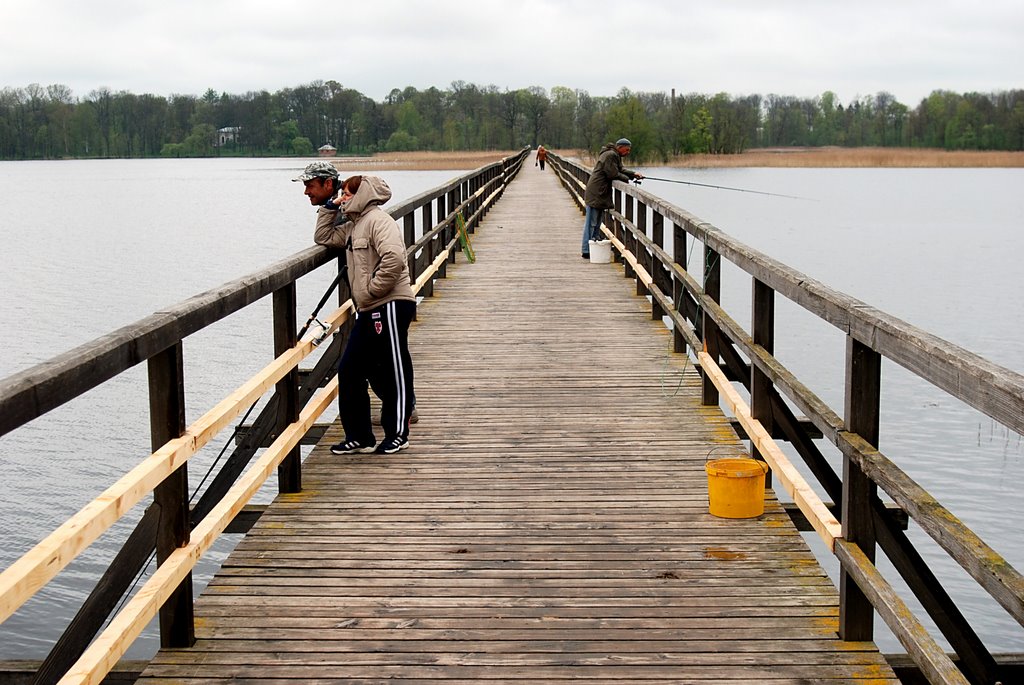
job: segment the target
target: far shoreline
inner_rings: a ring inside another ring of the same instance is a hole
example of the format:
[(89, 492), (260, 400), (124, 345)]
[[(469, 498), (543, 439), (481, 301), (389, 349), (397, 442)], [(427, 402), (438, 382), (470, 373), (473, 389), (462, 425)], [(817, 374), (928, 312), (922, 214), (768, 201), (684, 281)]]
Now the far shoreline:
[[(864, 147), (860, 148), (823, 147), (819, 148), (767, 148), (753, 149), (737, 154), (719, 155), (699, 154), (678, 156), (667, 161), (632, 162), (635, 166), (693, 168), (788, 167), (816, 168), (1024, 168), (1024, 152), (996, 151), (950, 151), (938, 149)], [(328, 158), (339, 168), (366, 170), (443, 170), (474, 169), (519, 152), (510, 151), (396, 152), (378, 153), (372, 156)], [(554, 150), (560, 156), (581, 160), (588, 166), (593, 163), (593, 157), (578, 150)]]
[[(717, 168), (960, 168), (1024, 168), (1024, 151), (984, 151), (970, 150), (954, 151), (922, 148), (840, 147), (775, 147), (751, 149), (737, 154), (691, 154), (675, 156), (666, 161), (659, 159), (641, 161), (629, 156), (624, 160), (626, 167)], [(464, 171), (478, 168), (516, 154), (521, 150), (480, 150), (476, 151), (430, 151), (386, 152), (369, 155), (352, 155), (317, 158), (332, 162), (340, 171), (382, 172), (402, 170), (419, 171), (442, 170)], [(594, 153), (577, 149), (548, 149), (552, 152), (590, 167), (595, 161)], [(124, 158), (68, 157), (55, 160), (0, 160), (8, 162), (29, 161), (84, 161), (102, 159), (130, 159)], [(300, 165), (307, 164), (311, 156), (271, 156), (272, 159), (293, 160)], [(241, 154), (181, 159), (247, 159)], [(532, 165), (535, 156), (532, 150), (529, 156)], [(169, 159), (164, 156), (140, 159)]]

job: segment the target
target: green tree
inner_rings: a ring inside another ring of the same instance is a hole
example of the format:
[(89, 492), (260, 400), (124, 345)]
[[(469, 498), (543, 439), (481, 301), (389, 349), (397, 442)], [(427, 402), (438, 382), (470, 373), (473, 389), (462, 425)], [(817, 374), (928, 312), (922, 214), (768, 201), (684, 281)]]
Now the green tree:
[(180, 143), (167, 143), (162, 146), (160, 153), (161, 157), (178, 158), (185, 156), (185, 146)]
[(960, 96), (947, 91), (934, 91), (918, 106), (916, 127), (918, 131), (918, 139), (924, 147), (946, 148), (946, 132), (949, 121), (953, 116)]
[(185, 154), (190, 157), (205, 157), (212, 156), (214, 151), (213, 143), (214, 143), (216, 131), (211, 124), (199, 124), (193, 128), (192, 132), (182, 143)]
[(692, 126), (689, 133), (689, 143), (688, 147), (691, 151), (699, 153), (708, 153), (712, 152), (713, 145), (712, 128), (712, 117), (707, 108), (703, 106), (693, 114)]
[(452, 150), (475, 149), (484, 149), (488, 147), (485, 98), (483, 91), (476, 86), (462, 81), (455, 81), (451, 85), (447, 98), (447, 115), (445, 121), (445, 146)]
[(397, 116), (398, 132), (402, 132), (406, 134), (406, 139), (415, 139), (425, 128), (424, 121), (413, 100), (407, 100), (398, 107)]
[(562, 86), (556, 86), (551, 89), (551, 106), (547, 115), (546, 124), (543, 135), (547, 144), (556, 148), (569, 148), (578, 146), (576, 131), (576, 113), (578, 98), (578, 93), (570, 88)]
[(807, 111), (815, 109), (813, 101), (803, 101), (792, 96), (782, 96), (770, 93), (765, 100), (765, 119), (763, 127), (765, 143), (772, 146), (794, 146), (807, 145), (809, 141), (810, 122), (808, 120)]
[(540, 143), (544, 133), (547, 115), (550, 109), (550, 102), (546, 92), (543, 88), (531, 87), (517, 92), (521, 102), (521, 108), (529, 138), (529, 144), (535, 147)]
[(945, 134), (945, 148), (954, 150), (977, 149), (982, 148), (982, 134), (985, 124), (985, 118), (975, 98), (968, 95), (959, 99), (954, 114), (947, 122)]
[(310, 156), (315, 153), (315, 149), (309, 138), (302, 136), (298, 136), (291, 141), (292, 153), (297, 156)]
[[(78, 100), (68, 87), (59, 84), (0, 89), (0, 157), (7, 159), (62, 157), (140, 157), (170, 154), (296, 154), (296, 138), (306, 138), (314, 148), (328, 142), (348, 153), (369, 153), (379, 149), (480, 149), (515, 148), (527, 143), (596, 152), (602, 144), (624, 135), (634, 141), (634, 158), (640, 161), (697, 151), (727, 154), (762, 145), (871, 145), (1024, 150), (1024, 90), (983, 93), (933, 92), (912, 110), (885, 91), (842, 104), (831, 90), (811, 99), (780, 95), (733, 97), (721, 92), (714, 95), (621, 91), (613, 98), (591, 96), (585, 91), (559, 86), (547, 93), (538, 86), (503, 92), (493, 85), (482, 87), (456, 80), (448, 90), (393, 89), (380, 104), (335, 81), (316, 81), (296, 87), (235, 95), (207, 89), (201, 96), (173, 94), (167, 97), (99, 89)], [(214, 148), (210, 131), (228, 126), (237, 128), (232, 143)]]
[(815, 116), (812, 126), (810, 141), (812, 145), (820, 146), (837, 145), (842, 145), (843, 110), (836, 94), (831, 91), (826, 91), (818, 98)]
[[(751, 117), (756, 117), (756, 113), (751, 109), (757, 105), (753, 102), (735, 103), (726, 93), (718, 93), (708, 104), (708, 112), (710, 116), (709, 130), (710, 136), (709, 152), (716, 154), (733, 154), (741, 152), (747, 147), (750, 133)], [(756, 129), (756, 119), (753, 124)]]
[(621, 137), (627, 137), (632, 143), (632, 158), (638, 162), (642, 162), (648, 159), (654, 151), (655, 135), (654, 129), (640, 98), (624, 88), (608, 109), (606, 117), (605, 138), (612, 142)]
[(1009, 149), (1014, 150), (1024, 150), (1024, 98), (1014, 104), (1010, 117), (1009, 116), (1008, 137)]
[(393, 133), (388, 139), (385, 145), (385, 150), (390, 152), (399, 151), (413, 151), (419, 149), (419, 142), (416, 137), (405, 130), (400, 130)]
[(274, 128), (270, 144), (271, 151), (280, 154), (290, 154), (292, 150), (290, 142), (300, 135), (297, 121), (290, 119), (276, 124)]
[(502, 120), (506, 127), (508, 137), (507, 140), (507, 145), (509, 149), (517, 148), (521, 139), (520, 129), (522, 124), (521, 99), (518, 94), (518, 91), (508, 91), (503, 94), (501, 99), (502, 113)]

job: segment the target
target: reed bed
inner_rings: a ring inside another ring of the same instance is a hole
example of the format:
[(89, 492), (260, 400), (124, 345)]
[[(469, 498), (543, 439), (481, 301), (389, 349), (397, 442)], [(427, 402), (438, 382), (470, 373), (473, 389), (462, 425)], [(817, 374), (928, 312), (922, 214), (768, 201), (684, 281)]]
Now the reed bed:
[[(626, 160), (627, 166), (663, 166), (693, 168), (726, 167), (812, 167), (830, 168), (853, 167), (875, 168), (890, 167), (936, 167), (961, 168), (984, 167), (1024, 167), (1024, 152), (986, 151), (949, 151), (937, 149), (883, 148), (870, 147), (858, 148), (823, 147), (819, 148), (772, 148), (752, 149), (740, 154), (724, 155), (682, 155), (665, 162)], [(508, 151), (405, 152), (393, 152), (361, 157), (339, 157), (331, 159), (339, 169), (369, 172), (395, 170), (467, 170), (476, 168), (517, 152)], [(593, 164), (594, 156), (579, 150), (557, 150), (560, 155), (582, 160), (584, 164)]]
[(695, 168), (706, 167), (820, 167), (824, 168), (857, 167), (871, 168), (892, 167), (911, 168), (915, 167), (956, 168), (983, 167), (1024, 167), (1024, 152), (990, 151), (949, 151), (937, 149), (891, 148), (843, 148), (827, 147), (823, 148), (782, 148), (756, 149), (733, 155), (686, 155), (669, 160), (668, 166)]

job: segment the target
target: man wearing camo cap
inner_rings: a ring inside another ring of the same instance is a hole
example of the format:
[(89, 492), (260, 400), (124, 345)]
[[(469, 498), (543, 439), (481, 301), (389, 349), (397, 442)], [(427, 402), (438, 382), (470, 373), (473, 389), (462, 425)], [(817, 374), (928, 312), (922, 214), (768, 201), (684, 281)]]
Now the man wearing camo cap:
[(304, 183), (305, 189), (304, 194), (309, 198), (312, 205), (327, 207), (330, 211), (338, 210), (337, 206), (333, 204), (332, 200), (339, 190), (339, 172), (330, 161), (321, 160), (310, 163), (304, 169), (302, 174), (292, 180)]

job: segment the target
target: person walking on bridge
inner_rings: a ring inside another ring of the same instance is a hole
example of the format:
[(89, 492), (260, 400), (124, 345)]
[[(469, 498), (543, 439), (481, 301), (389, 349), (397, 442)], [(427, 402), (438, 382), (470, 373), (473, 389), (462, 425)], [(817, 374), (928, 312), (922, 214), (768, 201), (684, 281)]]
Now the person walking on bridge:
[[(307, 185), (306, 193), (314, 205), (319, 198), (323, 203), (318, 211), (314, 239), (317, 244), (344, 250), (352, 298), (357, 310), (355, 324), (339, 363), (339, 412), (346, 439), (330, 448), (333, 454), (376, 453), (391, 454), (408, 447), (409, 425), (415, 402), (412, 361), (408, 346), (408, 330), (416, 310), (402, 234), (396, 222), (382, 207), (391, 197), (391, 190), (383, 179), (375, 176), (352, 176), (341, 183), (338, 194), (324, 200), (316, 189), (318, 176), (309, 168), (319, 163), (312, 163), (299, 179)], [(383, 440), (377, 444), (372, 425), (368, 386), (381, 398), (381, 425), (384, 433)]]
[(536, 165), (538, 165), (541, 171), (545, 171), (545, 163), (547, 158), (548, 152), (541, 144), (537, 149), (536, 154)]
[(613, 207), (612, 182), (616, 180), (627, 182), (636, 179), (642, 179), (644, 175), (623, 167), (622, 158), (630, 153), (632, 145), (628, 139), (621, 138), (614, 143), (607, 143), (602, 147), (585, 189), (584, 200), (586, 208), (582, 239), (582, 258), (589, 259), (589, 242), (593, 240), (597, 241), (601, 239), (600, 227), (605, 211)]

